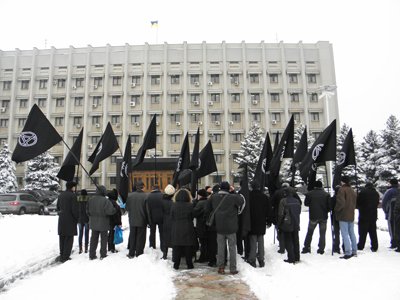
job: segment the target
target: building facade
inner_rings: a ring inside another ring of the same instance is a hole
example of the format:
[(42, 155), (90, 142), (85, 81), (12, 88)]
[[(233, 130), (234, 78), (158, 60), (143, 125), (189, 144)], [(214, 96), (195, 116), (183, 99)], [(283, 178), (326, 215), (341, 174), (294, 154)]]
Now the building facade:
[[(237, 167), (233, 159), (240, 149), (240, 144), (253, 122), (259, 123), (262, 128), (272, 134), (284, 130), (292, 114), (298, 124), (306, 124), (311, 134), (317, 135), (326, 127), (329, 120), (338, 119), (338, 101), (335, 93), (327, 102), (320, 98), (321, 86), (336, 86), (336, 81), (332, 46), (329, 42), (305, 43), (226, 43), (210, 44), (206, 43), (184, 44), (134, 45), (74, 48), (0, 51), (0, 142), (9, 144), (13, 150), (31, 107), (36, 103), (70, 147), (83, 127), (84, 129), (81, 164), (88, 171), (92, 165), (87, 160), (98, 142), (107, 123), (111, 123), (123, 152), (128, 135), (131, 135), (133, 156), (139, 148), (152, 116), (157, 114), (157, 148), (147, 152), (150, 157), (157, 151), (157, 157), (178, 157), (185, 134), (190, 133), (192, 149), (196, 130), (200, 127), (201, 138), (200, 149), (211, 139), (219, 172), (202, 179), (204, 184), (211, 184), (222, 179), (233, 180), (232, 173)], [(100, 184), (113, 188), (116, 181), (116, 161), (121, 152), (117, 151), (114, 156), (102, 162), (100, 168), (92, 177)], [(61, 142), (49, 150), (60, 164), (69, 150)], [(79, 172), (82, 188), (90, 189), (95, 187), (81, 167)], [(17, 166), (17, 175), (20, 187), (23, 186), (24, 165)]]

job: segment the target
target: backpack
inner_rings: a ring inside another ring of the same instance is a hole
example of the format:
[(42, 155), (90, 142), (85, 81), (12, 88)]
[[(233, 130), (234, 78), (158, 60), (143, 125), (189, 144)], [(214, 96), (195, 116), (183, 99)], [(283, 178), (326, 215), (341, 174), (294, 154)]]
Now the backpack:
[(282, 218), (280, 223), (279, 226), (280, 229), (285, 232), (290, 232), (294, 230), (294, 227), (291, 214), (291, 211), (288, 204), (286, 202), (286, 198), (285, 198), (280, 201), (284, 201), (284, 209)]

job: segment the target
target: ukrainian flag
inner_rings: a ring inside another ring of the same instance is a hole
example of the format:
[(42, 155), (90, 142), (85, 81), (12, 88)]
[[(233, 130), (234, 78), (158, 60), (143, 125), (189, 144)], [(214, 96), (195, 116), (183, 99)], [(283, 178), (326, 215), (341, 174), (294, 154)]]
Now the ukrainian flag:
[(156, 21), (151, 21), (151, 27), (154, 28), (158, 28), (158, 20)]

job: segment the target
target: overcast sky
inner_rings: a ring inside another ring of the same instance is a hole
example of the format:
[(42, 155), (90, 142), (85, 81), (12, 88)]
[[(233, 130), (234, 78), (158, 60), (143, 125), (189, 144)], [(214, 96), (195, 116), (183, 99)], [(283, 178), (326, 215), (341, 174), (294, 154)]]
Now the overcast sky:
[[(91, 0), (0, 0), (0, 50), (43, 48), (53, 46), (57, 48), (73, 47), (102, 46), (108, 43), (114, 45), (153, 43), (194, 43), (247, 42), (259, 42), (263, 40), (267, 43), (279, 41), (294, 43), (314, 43), (318, 41), (328, 41), (333, 44), (341, 125), (345, 123), (352, 127), (356, 137), (360, 139), (371, 129), (379, 131), (384, 128), (389, 115), (393, 114), (400, 120), (399, 94), (400, 70), (400, 0), (338, 0), (334, 1), (318, 0), (246, 0), (201, 0), (195, 1), (185, 0), (115, 0), (111, 1)], [(150, 21), (158, 20), (159, 26), (158, 30), (151, 28)]]

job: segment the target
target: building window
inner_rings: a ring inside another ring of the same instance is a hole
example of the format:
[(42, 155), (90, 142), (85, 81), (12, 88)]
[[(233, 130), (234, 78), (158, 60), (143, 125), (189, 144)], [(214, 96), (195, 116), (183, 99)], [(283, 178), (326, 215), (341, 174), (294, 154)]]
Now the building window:
[(316, 74), (308, 74), (308, 83), (315, 84), (317, 82), (316, 79)]
[(19, 118), (18, 121), (18, 126), (20, 127), (24, 127), (26, 122), (26, 118)]
[(131, 124), (141, 123), (140, 122), (140, 115), (131, 115)]
[(232, 113), (231, 116), (231, 121), (235, 122), (236, 123), (240, 123), (241, 121), (241, 113)]
[(214, 158), (216, 163), (222, 163), (222, 154), (214, 154)]
[(73, 118), (73, 125), (81, 125), (82, 123), (82, 117), (78, 116), (77, 116)]
[(102, 106), (101, 105), (102, 97), (100, 96), (93, 96), (93, 100), (92, 103), (94, 107)]
[(249, 74), (250, 83), (259, 83), (259, 74)]
[(83, 87), (84, 79), (85, 78), (76, 78), (75, 81), (75, 86), (76, 88), (81, 87)]
[(261, 122), (261, 113), (252, 113), (251, 116), (252, 121), (257, 122)]
[(219, 113), (211, 113), (211, 122), (220, 122), (221, 120), (221, 114)]
[(180, 101), (180, 94), (171, 94), (171, 103), (179, 103)]
[(57, 98), (56, 101), (56, 107), (64, 107), (65, 103), (65, 99), (63, 98)]
[(63, 126), (63, 122), (64, 118), (62, 117), (55, 117), (55, 126)]
[(48, 81), (47, 79), (43, 79), (39, 81), (39, 89), (46, 89), (47, 87)]
[(190, 119), (192, 123), (198, 123), (200, 120), (200, 114), (198, 113), (193, 113), (190, 115)]
[(216, 134), (214, 133), (211, 138), (211, 141), (215, 143), (221, 143), (222, 137), (222, 135), (220, 134)]
[(101, 116), (93, 116), (92, 119), (92, 125), (100, 124), (101, 118)]
[(314, 122), (319, 121), (319, 113), (317, 112), (311, 112), (310, 116), (311, 114), (311, 121), (316, 121)]
[(211, 101), (216, 102), (220, 102), (220, 94), (216, 93), (214, 93), (210, 95)]
[(11, 83), (13, 82), (9, 81), (3, 81), (3, 90), (10, 90), (11, 88)]
[(179, 144), (180, 142), (180, 135), (178, 134), (174, 134), (170, 135), (170, 140), (171, 144)]
[(278, 102), (280, 101), (280, 97), (279, 93), (273, 93), (269, 94), (271, 95), (271, 101), (274, 102)]
[(321, 133), (322, 132), (313, 132), (312, 135), (315, 140), (318, 139)]
[(0, 119), (0, 127), (8, 127), (9, 121), (8, 119)]
[(198, 86), (200, 81), (199, 76), (198, 74), (193, 74), (191, 75), (190, 76), (190, 82), (193, 86), (194, 85)]
[(102, 86), (103, 80), (103, 78), (101, 77), (95, 77), (94, 80), (94, 87), (95, 89)]
[(120, 124), (120, 116), (116, 115), (112, 115), (111, 118), (111, 122), (113, 125), (118, 124)]
[(131, 98), (131, 103), (135, 103), (135, 105), (136, 105), (140, 104), (141, 100), (140, 102), (140, 95), (132, 95)]
[(113, 76), (112, 81), (112, 85), (115, 86), (121, 86), (122, 82), (122, 77), (120, 76)]
[(278, 122), (281, 121), (281, 114), (279, 113), (272, 113), (272, 120), (274, 120)]
[(136, 85), (140, 85), (141, 83), (141, 76), (132, 76), (132, 80), (131, 82)]
[(179, 84), (180, 82), (180, 75), (171, 75), (171, 84)]
[(21, 90), (25, 90), (29, 89), (29, 80), (22, 80), (21, 83)]
[(139, 144), (140, 142), (140, 136), (138, 135), (131, 135), (131, 143), (134, 144)]
[(317, 93), (314, 93), (310, 94), (309, 98), (310, 100), (310, 102), (318, 102), (318, 95)]
[(82, 106), (83, 104), (83, 97), (75, 97), (74, 100), (74, 105), (77, 106)]
[(8, 108), (10, 103), (10, 100), (2, 100), (1, 103), (1, 107), (4, 108)]
[(97, 145), (100, 139), (100, 137), (98, 136), (92, 136), (91, 139), (92, 144)]
[(47, 99), (45, 98), (39, 98), (38, 101), (38, 106), (42, 108), (46, 107), (46, 105)]
[(191, 102), (200, 101), (200, 94), (190, 94), (190, 98)]
[(278, 78), (278, 74), (271, 74), (269, 75), (270, 83), (271, 83), (275, 84), (279, 82)]
[(210, 77), (210, 81), (214, 84), (219, 84), (220, 82), (220, 78), (219, 74), (211, 74)]
[(298, 124), (300, 121), (300, 113), (296, 112), (297, 113), (293, 113), (294, 122), (295, 120)]
[(294, 83), (292, 84), (298, 83), (298, 78), (297, 74), (289, 74), (289, 83)]
[(231, 95), (231, 101), (234, 102), (240, 102), (240, 94), (238, 93), (234, 93), (232, 94)]
[(20, 101), (20, 108), (26, 108), (28, 105), (28, 99), (22, 99), (18, 100)]
[(66, 80), (67, 79), (58, 79), (57, 82), (57, 87), (60, 88), (65, 88)]
[(170, 115), (171, 121), (172, 123), (179, 122), (180, 122), (181, 118), (181, 115), (179, 114), (172, 114)]
[(160, 75), (152, 75), (151, 78), (151, 85), (160, 85)]
[(239, 83), (239, 74), (231, 74), (230, 77), (230, 82), (233, 84), (238, 85)]
[(299, 102), (299, 93), (292, 93), (291, 92), (290, 97), (291, 102)]
[(190, 134), (190, 141), (193, 145), (195, 142), (196, 138), (196, 134), (192, 134), (191, 136)]
[(110, 164), (116, 164), (117, 160), (117, 156), (111, 156), (110, 162), (112, 163)]
[(151, 104), (159, 104), (160, 102), (160, 95), (156, 94), (158, 95), (152, 95), (150, 96)]
[(232, 136), (232, 142), (236, 143), (241, 142), (242, 138), (242, 137), (241, 133), (233, 133)]
[(112, 98), (112, 105), (119, 105), (121, 101), (121, 96), (117, 95), (113, 95)]
[[(109, 178), (110, 180), (109, 179), (110, 185), (116, 185), (117, 184), (117, 180), (115, 176)], [(111, 163), (113, 163), (112, 160)]]
[(255, 100), (259, 101), (260, 99), (260, 94), (258, 93), (252, 93), (251, 92), (250, 97), (252, 101)]

